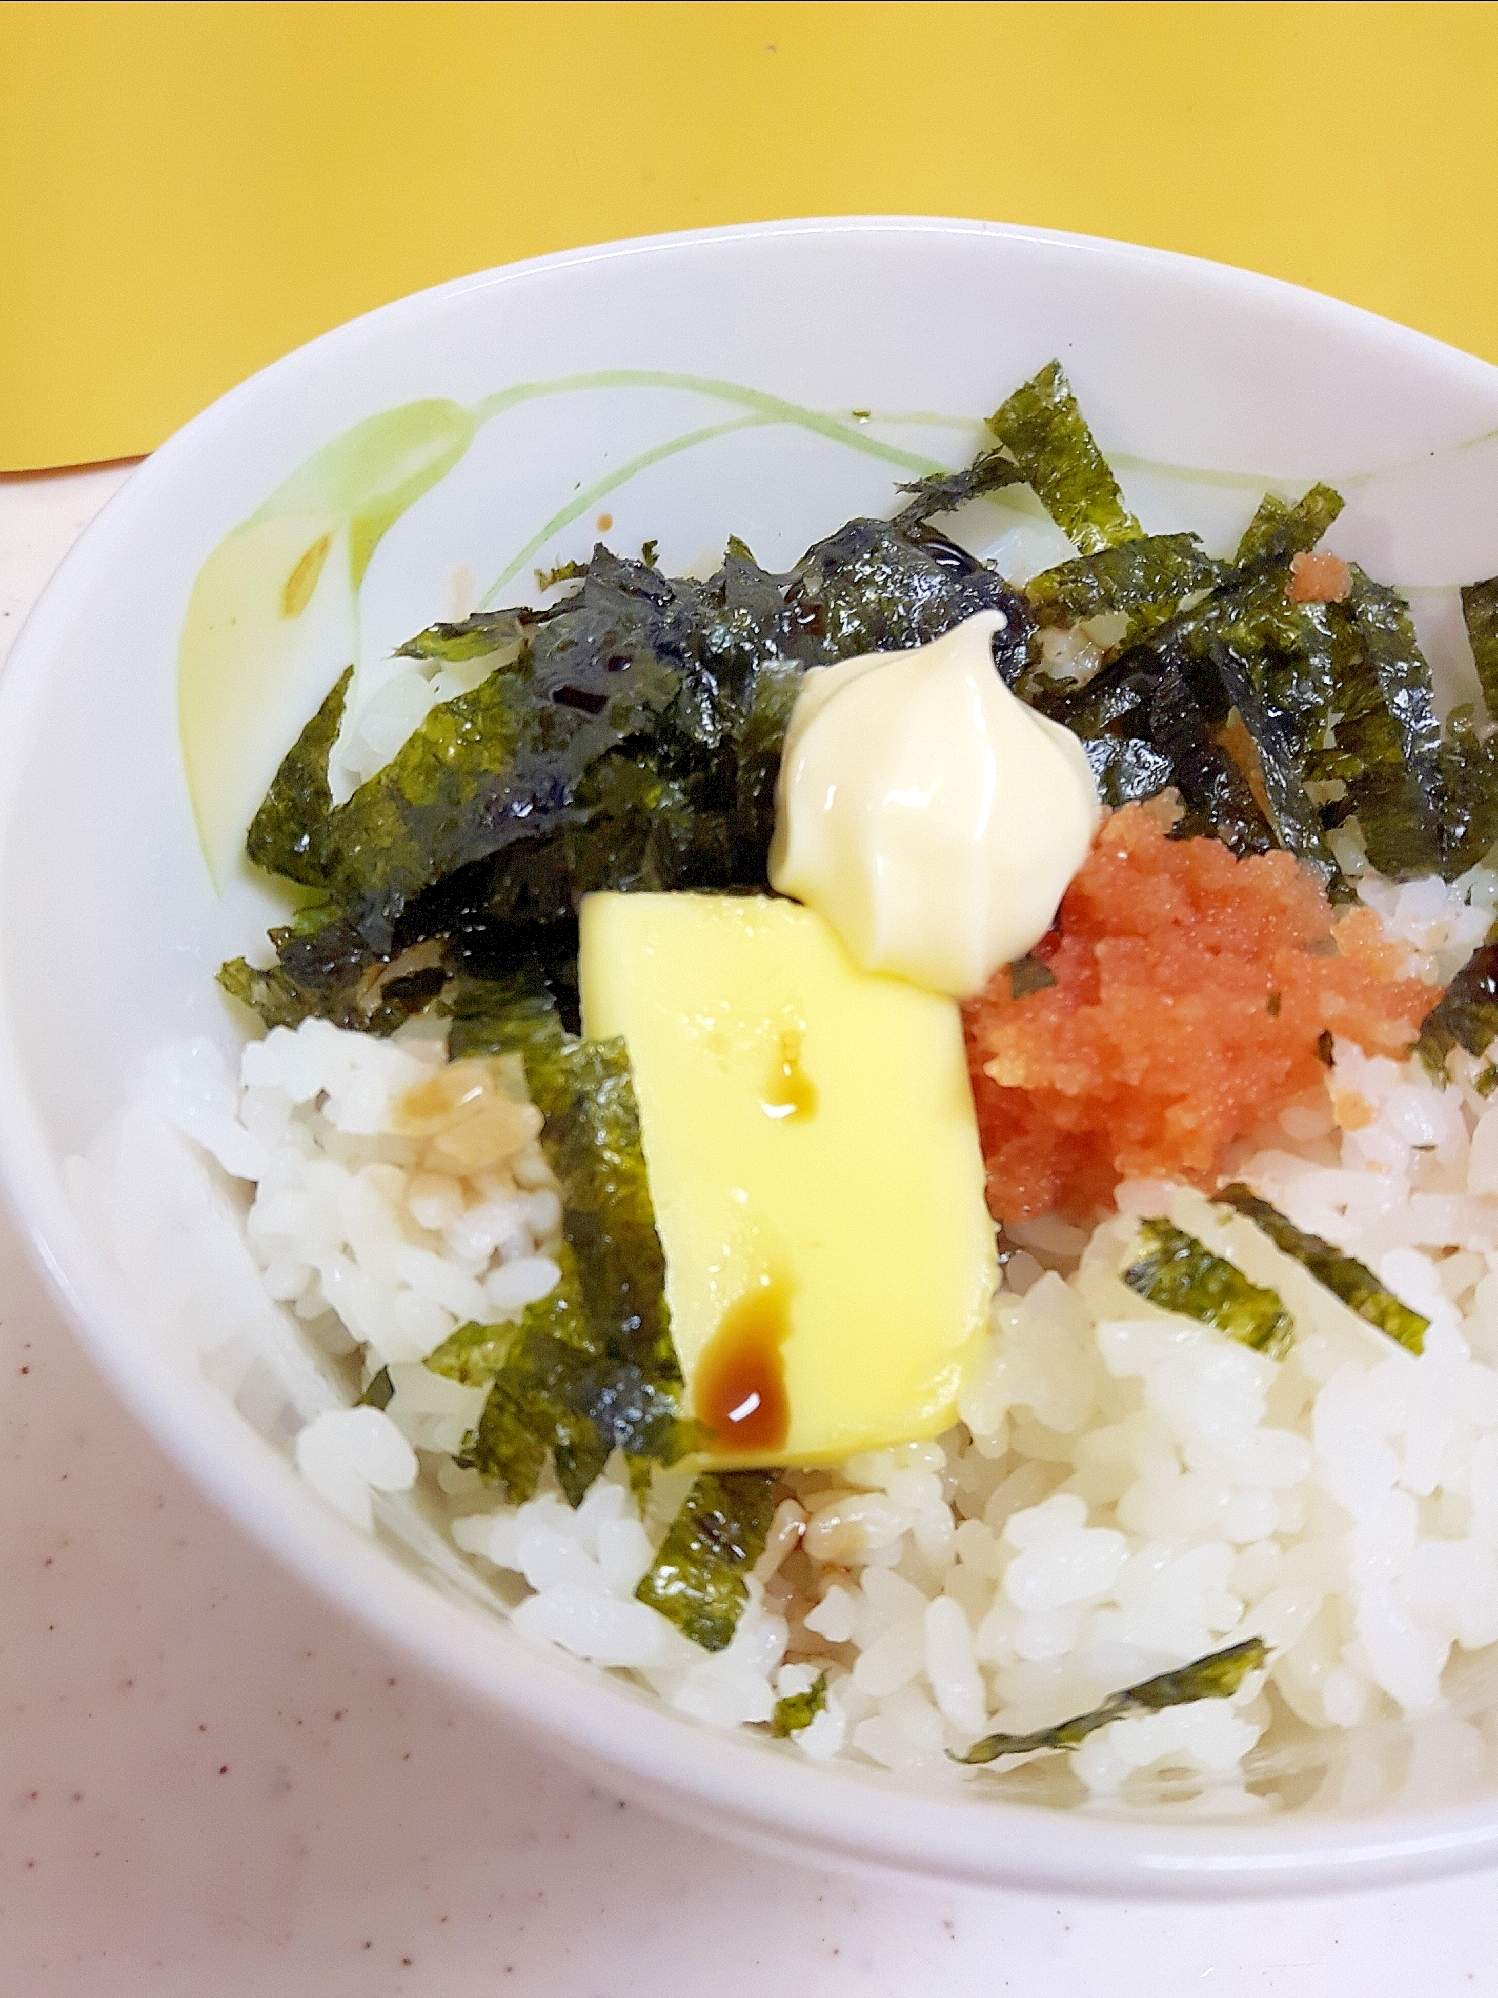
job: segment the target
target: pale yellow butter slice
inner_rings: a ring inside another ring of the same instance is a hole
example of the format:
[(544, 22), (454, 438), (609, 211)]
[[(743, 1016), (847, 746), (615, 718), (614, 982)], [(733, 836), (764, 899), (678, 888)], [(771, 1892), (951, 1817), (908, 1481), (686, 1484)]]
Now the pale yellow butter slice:
[[(788, 900), (679, 894), (595, 894), (582, 905), (580, 970), (584, 1032), (592, 1039), (623, 1035), (632, 1061), (652, 1196), (665, 1255), (671, 1323), (693, 1410), (726, 1440), (709, 1461), (801, 1465), (836, 1462), (859, 1451), (935, 1435), (955, 1421), (957, 1395), (980, 1346), (995, 1285), (995, 1247), (956, 1004), (904, 981), (858, 970), (826, 922)], [(784, 1411), (776, 1421), (776, 1381), (783, 1383)]]

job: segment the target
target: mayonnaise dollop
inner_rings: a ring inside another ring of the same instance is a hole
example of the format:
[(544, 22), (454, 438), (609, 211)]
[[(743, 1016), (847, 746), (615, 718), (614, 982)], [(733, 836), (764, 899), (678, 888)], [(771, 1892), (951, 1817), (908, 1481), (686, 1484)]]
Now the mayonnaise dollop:
[(778, 781), (769, 873), (774, 888), (819, 912), (837, 932), (856, 963), (956, 997), (979, 992), (998, 967), (1025, 954), (1048, 930), (1065, 889), (1082, 864), (1101, 815), (1095, 785), (1078, 737), (1029, 708), (1007, 689), (993, 663), (992, 636), (1006, 627), (1003, 613), (986, 610), (925, 647), (855, 658), (807, 673), (789, 724)]

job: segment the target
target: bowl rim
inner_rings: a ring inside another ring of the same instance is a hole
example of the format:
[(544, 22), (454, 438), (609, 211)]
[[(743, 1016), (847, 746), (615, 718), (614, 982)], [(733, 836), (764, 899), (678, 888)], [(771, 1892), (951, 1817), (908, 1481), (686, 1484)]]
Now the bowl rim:
[[(898, 1791), (884, 1773), (847, 1764), (818, 1767), (624, 1694), (597, 1673), (512, 1634), (505, 1646), (474, 1646), (471, 1616), (325, 1508), (209, 1383), (184, 1396), (181, 1374), (138, 1323), (75, 1211), (30, 1097), (8, 1020), (0, 1010), (0, 1192), (73, 1332), (124, 1403), (208, 1498), (314, 1591), (507, 1725), (540, 1728), (561, 1756), (595, 1774), (608, 1765), (672, 1817), (784, 1856), (951, 1883), (1132, 1896), (1217, 1896), (1329, 1891), (1466, 1870), (1498, 1858), (1498, 1798), (1367, 1819), (1254, 1819), (1218, 1825), (1167, 1817), (1152, 1821), (979, 1797)], [(1285, 281), (1176, 252), (1041, 228), (978, 220), (881, 215), (816, 217), (729, 225), (586, 245), (468, 274), (372, 309), (277, 359), (218, 398), (150, 455), (103, 508), (54, 573), (19, 631), (0, 677), (0, 798), (8, 794), (44, 684), (53, 642), (130, 535), (135, 510), (267, 395), (439, 304), (563, 269), (786, 236), (962, 237), (1039, 246), (1068, 257), (1099, 257), (1292, 309), (1308, 324), (1352, 329), (1495, 390), (1498, 368), (1421, 332)]]

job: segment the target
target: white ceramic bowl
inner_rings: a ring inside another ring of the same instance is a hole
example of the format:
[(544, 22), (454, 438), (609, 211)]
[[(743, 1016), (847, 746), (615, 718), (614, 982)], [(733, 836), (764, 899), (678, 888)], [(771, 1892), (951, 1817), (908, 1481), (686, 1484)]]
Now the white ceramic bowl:
[[(1455, 582), (1498, 570), (1498, 371), (1413, 333), (1269, 280), (1138, 248), (976, 223), (864, 219), (774, 225), (607, 246), (482, 274), (385, 308), (280, 361), (204, 413), (142, 466), (64, 564), (20, 637), (0, 687), (0, 1168), (9, 1197), (86, 1345), (145, 1423), (231, 1515), (311, 1584), (446, 1677), (677, 1816), (763, 1845), (962, 1880), (1137, 1893), (1313, 1889), (1453, 1868), (1498, 1855), (1498, 1781), (1480, 1731), (1442, 1720), (1352, 1741), (1353, 1759), (1283, 1771), (1283, 1809), (1237, 1823), (1062, 1811), (1001, 1799), (976, 1782), (956, 1796), (911, 1795), (873, 1768), (829, 1767), (676, 1717), (600, 1672), (527, 1644), (415, 1513), (371, 1541), (328, 1512), (289, 1467), (288, 1434), (331, 1390), (288, 1326), (259, 1298), (224, 1212), (157, 1161), (133, 1174), (133, 1210), (110, 1252), (75, 1200), (70, 1158), (96, 1143), (148, 1048), (201, 1032), (234, 1043), (213, 968), (257, 938), (270, 907), (240, 871), (217, 894), (196, 835), (178, 716), (178, 655), (196, 580), (202, 576), (184, 712), (201, 828), (223, 867), (274, 759), (356, 645), (371, 675), (390, 645), (494, 578), (526, 595), (532, 565), (586, 552), (603, 513), (621, 549), (655, 536), (668, 570), (692, 566), (736, 531), (773, 567), (855, 512), (889, 510), (892, 478), (971, 455), (978, 418), (1052, 355), (1061, 356), (1144, 524), (1230, 540), (1266, 485), (1333, 479), (1350, 497), (1332, 544), (1408, 587), (1433, 650), (1450, 651)], [(385, 524), (355, 600), (343, 539)], [(993, 510), (971, 527), (992, 548), (1017, 517)], [(328, 560), (303, 566), (286, 615), (290, 571), (328, 535)], [(170, 1280), (141, 1284), (150, 1257)]]

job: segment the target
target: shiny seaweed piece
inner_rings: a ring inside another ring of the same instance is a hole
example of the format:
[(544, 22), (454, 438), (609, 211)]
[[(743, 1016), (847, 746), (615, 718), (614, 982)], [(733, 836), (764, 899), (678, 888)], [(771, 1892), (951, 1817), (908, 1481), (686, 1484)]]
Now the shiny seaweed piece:
[(1421, 1354), (1429, 1320), (1402, 1303), (1367, 1267), (1317, 1236), (1297, 1228), (1288, 1218), (1242, 1183), (1232, 1183), (1212, 1197), (1252, 1221), (1281, 1252), (1291, 1257), (1356, 1315), (1414, 1355)]
[(1126, 508), (1119, 486), (1095, 441), (1059, 362), (1053, 360), (1018, 390), (987, 420), (989, 430), (1010, 454), (1052, 518), (1084, 556), (1143, 535), (1139, 522)]
[(1175, 771), (1168, 756), (1144, 739), (1110, 734), (1084, 739), (1083, 748), (1102, 803), (1111, 809), (1155, 796), (1172, 785)]
[(251, 862), (269, 872), (309, 886), (321, 886), (326, 872), (320, 839), (332, 802), (327, 773), (330, 753), (342, 723), (347, 693), (353, 674), (352, 665), (345, 670), (285, 756), (249, 828), (245, 847)]
[[(461, 621), (433, 623), (395, 649), (395, 656), (452, 665), (489, 657), (512, 664), (521, 655), (527, 630), (557, 614), (562, 605), (539, 610), (524, 607), (478, 612)], [(586, 565), (566, 565), (569, 572), (585, 576)]]
[(1121, 1273), (1123, 1282), (1134, 1292), (1160, 1308), (1192, 1318), (1269, 1357), (1281, 1358), (1290, 1345), (1294, 1321), (1275, 1291), (1253, 1284), (1235, 1265), (1208, 1249), (1202, 1242), (1161, 1216), (1143, 1219), (1140, 1231), (1148, 1245), (1145, 1253)]
[[(1441, 771), (1441, 727), (1435, 710), (1431, 671), (1417, 640), (1407, 603), (1395, 589), (1370, 579), (1356, 564), (1351, 567), (1352, 588), (1346, 607), (1363, 654), (1372, 666), (1385, 707), (1397, 733), (1401, 760), (1424, 808), (1420, 816), (1432, 872), (1440, 867)], [(1421, 865), (1428, 854), (1422, 848)]]
[(1434, 727), (1429, 674), (1398, 598), (1360, 580), (1347, 604), (1295, 604), (1285, 597), (1282, 572), (1255, 573), (1216, 595), (1168, 630), (1181, 648), (1213, 668), (1257, 745), (1276, 832), (1283, 844), (1323, 872), (1333, 865), (1320, 835), (1310, 785), (1341, 789), (1357, 819), (1371, 863), (1393, 879), (1433, 872), (1441, 864), (1439, 739)]
[(1007, 622), (995, 642), (995, 663), (1008, 679), (1024, 666), (1032, 621), (1022, 598), (998, 574), (956, 543), (934, 535), (913, 538), (888, 521), (862, 518), (853, 520), (809, 549), (789, 577), (784, 599), (784, 623), (777, 649), (803, 666), (828, 665), (869, 652), (902, 650), (929, 642), (982, 610), (998, 610)]
[(516, 679), (496, 672), (471, 691), (432, 709), (387, 765), (330, 813), (322, 832), (325, 886), (372, 952), (388, 951), (394, 940), (396, 920), (409, 900), (440, 876), (493, 850), (544, 806), (551, 777), (540, 762), (530, 765), (531, 783), (514, 781), (535, 721)]
[(1491, 724), (1480, 725), (1472, 704), (1461, 704), (1449, 713), (1440, 754), (1443, 802), (1443, 875), (1450, 881), (1484, 860), (1498, 840), (1498, 729)]
[(1132, 633), (1172, 616), (1185, 598), (1217, 584), (1221, 567), (1205, 553), (1196, 534), (1183, 533), (1131, 539), (1055, 567), (1032, 577), (1025, 587), (1027, 601), (1042, 626), (1069, 625), (1109, 613), (1128, 613)]
[(690, 1640), (710, 1652), (727, 1648), (748, 1597), (747, 1577), (763, 1550), (774, 1511), (774, 1473), (767, 1470), (701, 1474), (694, 1482), (653, 1563), (635, 1591), (636, 1598), (662, 1614)]
[(269, 932), (281, 960), (268, 968), (253, 967), (242, 957), (225, 962), (215, 975), (222, 990), (255, 1013), (266, 1028), (298, 1026), (308, 1018), (324, 1018), (337, 1027), (385, 1037), (429, 1005), (447, 980), (440, 962), (440, 946), (427, 944), (407, 952), (373, 956), (345, 925), (325, 918), (306, 928), (293, 924)]
[(485, 978), (459, 972), (446, 986), (441, 997), (441, 1009), (450, 1019), (448, 1042), (451, 1059), (518, 1053), (522, 1056), (531, 1096), (545, 1116), (565, 1103), (565, 1094), (552, 1094), (559, 1063), (567, 1041), (556, 1000), (547, 986), (541, 966), (522, 964), (501, 978)]
[(627, 1053), (622, 1040), (573, 1043), (556, 1056), (553, 1076), (537, 1076), (536, 1099), (547, 1117), (541, 1140), (562, 1190), (565, 1235), (577, 1258), (584, 1306), (614, 1356), (644, 1368), (653, 1382), (674, 1397), (681, 1393), (682, 1379), (671, 1336), (664, 1284), (664, 1259), (656, 1227), (640, 1133), (639, 1115)]
[(612, 752), (631, 742), (657, 762), (688, 744), (712, 746), (723, 728), (712, 692), (695, 672), (696, 584), (677, 589), (650, 569), (596, 551), (581, 592), (528, 634), (525, 652), (511, 669), (492, 672), (477, 688), (433, 709), (388, 765), (331, 814), (327, 823), (328, 891), (373, 950), (388, 948), (401, 912), (414, 897), (454, 870), (583, 822), (591, 811), (607, 810), (586, 795), (588, 779)]
[(544, 1116), (541, 1145), (559, 1184), (563, 1207), (562, 1280), (514, 1325), (464, 1325), (425, 1362), (435, 1371), (467, 1385), (490, 1385), (490, 1396), (464, 1459), (515, 1501), (530, 1494), (549, 1448), (568, 1501), (577, 1505), (614, 1448), (637, 1460), (671, 1463), (695, 1445), (697, 1426), (682, 1416), (683, 1382), (671, 1334), (664, 1287), (664, 1262), (650, 1197), (630, 1067), (622, 1041), (581, 1042), (566, 1034), (537, 966), (501, 980), (455, 977), (441, 1000), (451, 1017), (450, 1042), (456, 1055), (520, 1054), (532, 1098)]
[(594, 1418), (590, 1391), (603, 1358), (602, 1345), (582, 1306), (576, 1262), (566, 1243), (558, 1250), (559, 1282), (547, 1296), (525, 1307), (518, 1325), (464, 1325), (424, 1362), (432, 1371), (471, 1386), (489, 1386), (477, 1427), (457, 1456), (458, 1462), (479, 1472), (510, 1505), (523, 1503), (533, 1495), (549, 1454), (568, 1503), (577, 1506), (602, 1470), (610, 1452)]
[(393, 1381), (388, 1366), (378, 1370), (357, 1399), (356, 1406), (368, 1406), (382, 1411), (387, 1408), (394, 1395)]
[(1416, 1049), (1425, 1068), (1443, 1085), (1448, 1079), (1446, 1057), (1458, 1045), (1475, 1057), (1484, 1056), (1498, 1037), (1498, 942), (1487, 942), (1479, 946), (1447, 986), (1446, 991), (1423, 1023)]
[[(425, 1358), (423, 1364), (436, 1374), (468, 1387), (489, 1387), (526, 1334), (520, 1322), (481, 1323), (474, 1321), (460, 1326)], [(571, 1309), (571, 1301), (565, 1297), (557, 1301), (561, 1309)]]
[(1053, 987), (1059, 982), (1047, 964), (1031, 952), (1009, 963), (1008, 969), (1011, 999), (1018, 1000), (1040, 991)]
[(1015, 460), (997, 448), (979, 454), (967, 467), (955, 472), (930, 474), (915, 482), (899, 484), (896, 491), (912, 496), (894, 517), (893, 525), (903, 533), (913, 533), (934, 515), (954, 511), (981, 494), (1026, 482), (1025, 475)]
[(771, 1731), (775, 1739), (785, 1739), (809, 1726), (826, 1705), (827, 1680), (825, 1671), (820, 1673), (811, 1687), (804, 1692), (786, 1696), (777, 1701), (771, 1717)]
[(1249, 1674), (1264, 1667), (1270, 1650), (1263, 1639), (1254, 1636), (1108, 1696), (1097, 1708), (1051, 1727), (1024, 1734), (995, 1733), (976, 1742), (964, 1755), (951, 1754), (951, 1759), (965, 1765), (986, 1765), (1002, 1757), (1074, 1748), (1094, 1732), (1122, 1718), (1204, 1700), (1232, 1698)]
[(1319, 483), (1309, 488), (1299, 501), (1289, 502), (1266, 493), (1241, 539), (1234, 558), (1234, 565), (1238, 570), (1269, 563), (1286, 564), (1294, 554), (1311, 550), (1344, 509), (1345, 501), (1334, 489)]
[(682, 1452), (678, 1400), (671, 1385), (653, 1377), (651, 1368), (621, 1354), (587, 1309), (579, 1260), (566, 1241), (556, 1251), (561, 1277), (548, 1296), (527, 1306), (517, 1324), (460, 1326), (424, 1363), (433, 1371), (469, 1386), (489, 1387), (477, 1427), (458, 1454), (458, 1462), (478, 1471), (512, 1505), (532, 1497), (549, 1453), (564, 1495), (572, 1506), (578, 1506), (616, 1448), (632, 1460), (671, 1462)]
[(1340, 882), (1340, 871), (1327, 838), (1322, 812), (1307, 789), (1305, 773), (1307, 758), (1305, 731), (1275, 699), (1241, 652), (1224, 643), (1213, 648), (1211, 656), (1221, 683), (1252, 744), (1257, 761), (1265, 815), (1275, 841), (1293, 854), (1325, 884)]
[(1489, 719), (1498, 722), (1498, 576), (1462, 587), (1461, 598), (1464, 621)]
[(1245, 775), (1218, 737), (1230, 707), (1218, 679), (1204, 671), (1181, 643), (1160, 638), (1135, 643), (1102, 668), (1085, 686), (1045, 701), (1044, 711), (1079, 735), (1103, 803), (1112, 807), (1146, 798), (1174, 785), (1187, 809), (1177, 836), (1209, 832), (1241, 854), (1268, 851), (1276, 841)]
[(1147, 715), (1150, 743), (1169, 761), (1171, 779), (1186, 809), (1174, 830), (1175, 837), (1213, 835), (1241, 856), (1265, 852), (1274, 845), (1274, 836), (1245, 773), (1218, 735), (1216, 689), (1207, 686), (1185, 658), (1166, 654), (1151, 689)]

